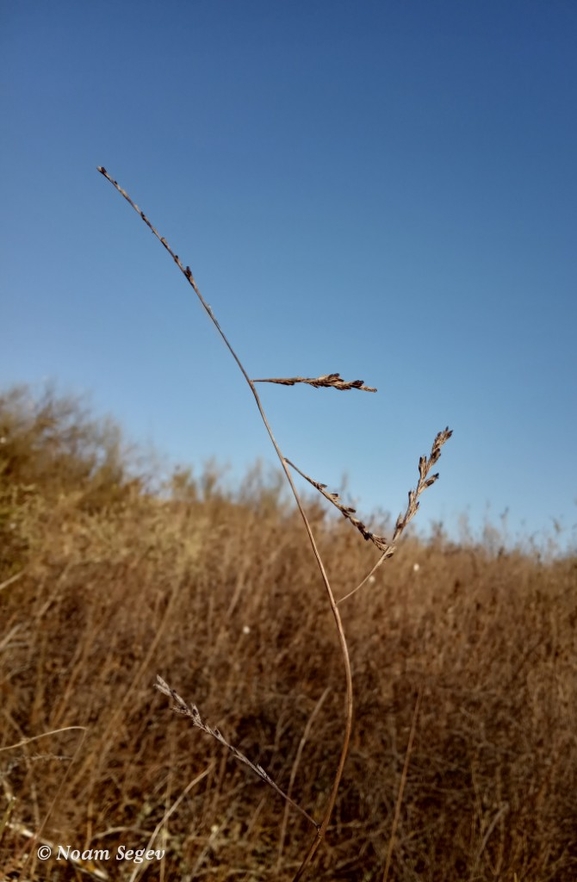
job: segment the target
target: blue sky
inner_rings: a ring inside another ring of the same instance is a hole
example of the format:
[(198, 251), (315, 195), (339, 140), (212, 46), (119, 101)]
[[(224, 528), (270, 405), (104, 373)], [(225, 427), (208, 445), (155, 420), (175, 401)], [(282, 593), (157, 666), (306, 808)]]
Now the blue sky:
[(340, 374), (378, 387), (379, 394), (262, 386), (263, 403), (286, 455), (316, 479), (338, 489), (346, 473), (348, 497), (364, 516), (381, 506), (396, 517), (417, 477), (417, 461), (446, 424), (455, 429), (439, 463), (441, 480), (421, 498), (420, 527), (439, 519), (452, 531), (465, 514), (475, 530), (507, 513), (509, 539), (545, 535), (559, 521), (562, 541), (576, 540), (577, 331), (577, 5), (571, 2), (354, 2), (252, 0), (12, 3), (1, 4), (0, 112), (2, 116), (0, 374), (1, 383), (54, 381), (62, 392), (89, 393), (95, 409), (116, 416), (132, 440), (155, 447), (170, 462), (200, 467), (210, 457), (229, 465), (233, 483), (257, 458), (275, 461), (249, 390), (181, 275), (136, 215), (95, 169), (103, 164), (139, 204), (188, 265), (252, 377)]

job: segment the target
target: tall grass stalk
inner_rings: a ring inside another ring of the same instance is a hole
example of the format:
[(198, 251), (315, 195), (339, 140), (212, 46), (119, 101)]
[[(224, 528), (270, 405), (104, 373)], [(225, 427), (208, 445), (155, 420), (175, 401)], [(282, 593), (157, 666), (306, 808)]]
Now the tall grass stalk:
[[(326, 492), (326, 486), (307, 476), (283, 454), (275, 437), (256, 388), (257, 383), (265, 382), (287, 386), (306, 384), (321, 388), (332, 388), (342, 391), (361, 391), (376, 392), (376, 388), (365, 386), (362, 380), (345, 381), (338, 373), (330, 373), (317, 378), (292, 377), (286, 378), (251, 379), (248, 373), (212, 310), (199, 290), (190, 267), (184, 265), (163, 236), (157, 230), (145, 214), (104, 167), (97, 167), (99, 171), (136, 212), (169, 254), (193, 290), (205, 312), (217, 330), (249, 387), (262, 420), (294, 498), (304, 526), (312, 552), (322, 580), (338, 637), (342, 660), (345, 691), (342, 744), (330, 791), (322, 817), (318, 824), (313, 821), (316, 831), (299, 869), (294, 877), (294, 882), (298, 882), (315, 856), (325, 837), (336, 801), (350, 744), (353, 721), (353, 687), (349, 649), (337, 600), (334, 593), (307, 514), (291, 474), (292, 468), (306, 479), (323, 497), (336, 506), (343, 516), (368, 540), (372, 541), (382, 552), (381, 561), (391, 557), (395, 550), (395, 544), (416, 512), (419, 505), (418, 496), (436, 481), (438, 474), (430, 475), (430, 471), (441, 455), (441, 448), (453, 433), (447, 428), (437, 434), (429, 457), (422, 456), (419, 461), (419, 482), (414, 490), (409, 491), (409, 500), (406, 511), (398, 516), (392, 542), (371, 532), (355, 514), (354, 509), (343, 505), (337, 494)], [(195, 724), (227, 746), (231, 751), (278, 791), (282, 792), (267, 775), (222, 738), (219, 733), (203, 723), (195, 705), (187, 705), (173, 689), (160, 678), (159, 688), (175, 701), (176, 709), (190, 717)], [(285, 793), (284, 798), (293, 803)]]

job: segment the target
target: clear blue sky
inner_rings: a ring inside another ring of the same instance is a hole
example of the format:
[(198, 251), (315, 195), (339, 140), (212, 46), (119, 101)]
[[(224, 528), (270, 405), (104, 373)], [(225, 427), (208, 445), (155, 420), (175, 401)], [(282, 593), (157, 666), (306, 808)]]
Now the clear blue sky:
[(251, 0), (23, 3), (12, 0), (1, 4), (0, 97), (2, 124), (0, 358), (1, 383), (55, 381), (62, 392), (90, 393), (96, 410), (117, 416), (131, 440), (153, 445), (171, 461), (199, 467), (210, 456), (229, 466), (232, 481), (259, 457), (274, 458), (247, 387), (179, 272), (133, 211), (95, 170), (101, 164), (124, 186), (195, 274), (198, 284), (253, 377), (339, 373), (378, 387), (379, 395), (306, 388), (262, 387), (264, 404), (285, 454), (310, 475), (336, 489), (346, 472), (350, 497), (363, 515), (379, 506), (397, 515), (416, 479), (418, 458), (447, 424), (455, 430), (439, 464), (442, 479), (423, 496), (420, 526), (439, 518), (452, 530), (465, 513), (475, 529), (507, 510), (510, 538), (547, 532), (558, 518), (566, 539), (577, 537), (577, 345), (577, 4), (568, 0), (366, 2)]

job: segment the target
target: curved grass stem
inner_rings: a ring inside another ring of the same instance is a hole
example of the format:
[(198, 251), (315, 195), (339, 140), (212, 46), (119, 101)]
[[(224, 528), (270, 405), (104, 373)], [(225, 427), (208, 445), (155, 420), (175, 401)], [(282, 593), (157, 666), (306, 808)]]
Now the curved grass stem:
[(310, 545), (322, 579), (336, 627), (344, 667), (345, 685), (345, 718), (341, 751), (330, 794), (319, 828), (294, 879), (299, 880), (317, 852), (325, 836), (336, 800), (343, 773), (351, 737), (353, 713), (353, 693), (351, 667), (347, 643), (340, 614), (334, 594), (299, 494), (294, 483), (286, 460), (274, 436), (255, 385), (256, 381), (251, 380), (241, 361), (221, 327), (211, 308), (202, 295), (188, 266), (184, 266), (177, 254), (173, 251), (165, 238), (161, 236), (141, 209), (136, 205), (128, 194), (108, 173), (104, 167), (98, 167), (98, 171), (105, 177), (133, 208), (170, 255), (191, 286), (236, 363), (252, 393), (258, 410), (292, 492), (306, 531)]

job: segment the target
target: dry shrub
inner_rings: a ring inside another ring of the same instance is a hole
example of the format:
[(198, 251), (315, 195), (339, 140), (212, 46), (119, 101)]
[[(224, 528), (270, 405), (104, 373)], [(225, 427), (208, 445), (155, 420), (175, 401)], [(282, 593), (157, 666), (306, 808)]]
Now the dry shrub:
[[(45, 399), (41, 411), (51, 415), (50, 427), (22, 409), (22, 393), (0, 397), (0, 475), (2, 550), (0, 561), (0, 784), (0, 866), (16, 874), (29, 848), (25, 831), (40, 831), (43, 840), (86, 848), (144, 847), (171, 807), (153, 846), (167, 849), (163, 862), (138, 867), (140, 879), (290, 879), (296, 873), (311, 825), (223, 747), (169, 710), (167, 699), (153, 689), (159, 673), (241, 752), (263, 767), (311, 815), (318, 819), (330, 790), (342, 738), (342, 671), (334, 628), (299, 518), (278, 487), (255, 470), (238, 493), (224, 492), (213, 470), (195, 480), (190, 473), (175, 473), (168, 495), (149, 494), (120, 456), (119, 436), (107, 461), (110, 431), (69, 406)], [(576, 678), (577, 561), (570, 557), (544, 562), (515, 550), (498, 555), (481, 546), (454, 546), (439, 537), (429, 542), (408, 538), (401, 552), (341, 606), (351, 653), (356, 700), (354, 736), (335, 812), (315, 873), (317, 879), (382, 880), (417, 692), (422, 700), (388, 879), (401, 881), (572, 880), (577, 877)], [(343, 519), (333, 520), (309, 499), (308, 506), (336, 595), (341, 598), (362, 578), (376, 553)], [(22, 879), (77, 879), (73, 862), (36, 862), (32, 855)], [(112, 860), (83, 868), (128, 881), (136, 866)], [(12, 814), (1, 821), (13, 795)]]

